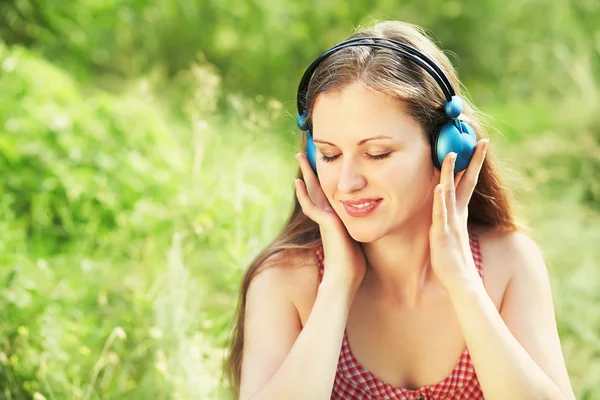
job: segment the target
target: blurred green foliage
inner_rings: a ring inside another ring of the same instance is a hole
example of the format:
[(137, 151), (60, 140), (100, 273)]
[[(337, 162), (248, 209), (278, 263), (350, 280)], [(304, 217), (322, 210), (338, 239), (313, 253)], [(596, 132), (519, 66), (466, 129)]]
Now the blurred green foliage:
[(600, 3), (594, 0), (498, 2), (419, 1), (287, 2), (212, 0), (82, 0), (73, 5), (39, 0), (8, 0), (0, 3), (0, 256), (0, 399), (208, 399), (229, 397), (220, 380), (219, 368), (243, 269), (283, 224), (291, 203), (296, 136), (294, 122), (295, 91), (301, 72), (321, 51), (350, 34), (355, 26), (377, 19), (400, 19), (425, 26), (450, 54), (473, 101), (489, 114), (493, 147), (504, 167), (508, 184), (521, 204), (520, 212), (536, 230), (532, 234), (544, 250), (551, 275), (562, 342), (572, 381), (579, 399), (600, 399), (600, 312), (595, 305), (600, 299), (600, 118)]

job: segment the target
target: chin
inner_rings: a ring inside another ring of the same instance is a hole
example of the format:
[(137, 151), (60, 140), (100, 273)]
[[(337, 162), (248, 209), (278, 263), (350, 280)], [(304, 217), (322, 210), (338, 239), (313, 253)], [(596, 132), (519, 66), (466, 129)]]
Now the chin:
[(346, 225), (349, 235), (356, 241), (362, 243), (371, 243), (377, 241), (382, 238), (387, 234), (387, 230), (385, 230), (380, 228), (363, 226), (355, 226), (359, 224), (355, 224), (354, 226), (350, 226)]

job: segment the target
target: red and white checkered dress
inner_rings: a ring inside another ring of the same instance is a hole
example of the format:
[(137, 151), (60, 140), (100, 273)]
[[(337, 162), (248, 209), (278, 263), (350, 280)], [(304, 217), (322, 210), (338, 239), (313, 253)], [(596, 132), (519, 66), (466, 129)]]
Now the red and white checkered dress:
[[(480, 400), (484, 399), (468, 350), (465, 349), (450, 375), (440, 382), (413, 390), (393, 386), (381, 380), (359, 363), (352, 353), (345, 331), (331, 398), (333, 400), (418, 400)], [(470, 246), (476, 267), (483, 280), (482, 259), (479, 240), (469, 226)], [(319, 281), (323, 276), (323, 250), (320, 246), (316, 252), (317, 263), (319, 268)]]

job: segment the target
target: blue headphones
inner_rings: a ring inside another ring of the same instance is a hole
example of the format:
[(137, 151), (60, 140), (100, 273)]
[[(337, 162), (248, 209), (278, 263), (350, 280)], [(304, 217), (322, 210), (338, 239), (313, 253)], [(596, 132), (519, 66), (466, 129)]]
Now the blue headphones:
[[(371, 37), (362, 37), (347, 40), (332, 47), (326, 51), (309, 66), (302, 77), (298, 88), (297, 99), (298, 116), (296, 121), (299, 128), (307, 133), (306, 156), (316, 174), (316, 149), (307, 119), (308, 113), (303, 104), (307, 93), (310, 80), (318, 65), (329, 56), (337, 51), (347, 47), (363, 46), (387, 48), (398, 52), (414, 63), (420, 66), (432, 76), (440, 86), (446, 97), (444, 104), (444, 111), (450, 121), (445, 123), (432, 134), (431, 143), (433, 163), (437, 169), (441, 170), (442, 163), (446, 155), (451, 152), (458, 153), (455, 165), (455, 173), (466, 169), (472, 157), (477, 140), (473, 127), (457, 118), (462, 112), (463, 103), (461, 98), (457, 96), (450, 82), (439, 66), (422, 52), (404, 43), (387, 38)], [(382, 41), (390, 42), (397, 46), (379, 42)], [(376, 42), (366, 42), (371, 39)]]

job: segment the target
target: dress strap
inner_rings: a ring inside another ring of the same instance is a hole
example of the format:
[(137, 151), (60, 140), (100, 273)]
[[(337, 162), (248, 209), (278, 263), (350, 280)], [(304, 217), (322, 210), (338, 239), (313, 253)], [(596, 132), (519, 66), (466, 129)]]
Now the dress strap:
[(322, 245), (319, 245), (316, 250), (315, 252), (315, 256), (318, 268), (319, 274), (319, 280), (318, 278), (319, 283), (321, 282), (323, 277), (324, 271), (324, 253)]
[(483, 281), (484, 277), (483, 266), (482, 254), (480, 246), (480, 242), (478, 237), (474, 230), (473, 226), (470, 224), (468, 224), (469, 242), (471, 251), (475, 265), (480, 276)]

